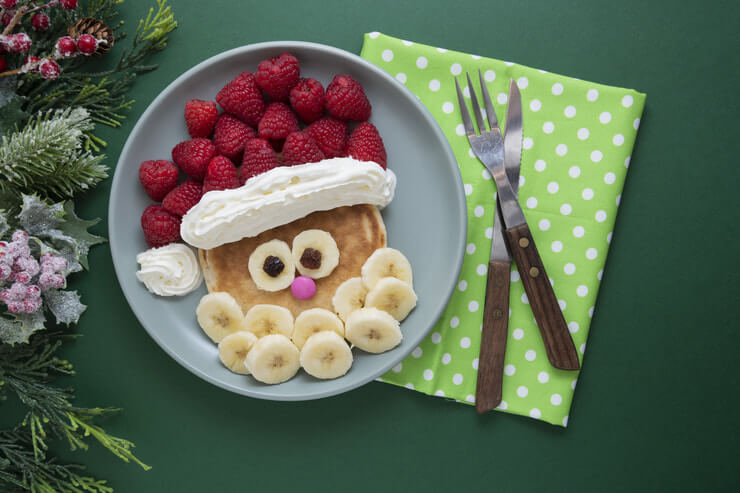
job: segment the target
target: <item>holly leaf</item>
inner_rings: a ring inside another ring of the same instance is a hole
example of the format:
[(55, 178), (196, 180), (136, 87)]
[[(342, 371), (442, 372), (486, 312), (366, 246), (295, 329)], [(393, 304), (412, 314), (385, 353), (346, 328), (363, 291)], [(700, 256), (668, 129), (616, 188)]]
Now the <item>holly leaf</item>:
[(68, 291), (53, 289), (44, 292), (43, 297), (44, 305), (56, 318), (57, 324), (62, 324), (69, 325), (73, 323), (77, 323), (81, 315), (86, 310), (86, 305), (81, 303), (79, 294), (75, 291)]
[(19, 343), (27, 343), (31, 335), (35, 332), (44, 329), (45, 317), (42, 309), (32, 314), (25, 314), (13, 315), (14, 319), (12, 320), (4, 317), (0, 317), (0, 342), (12, 345)]
[(89, 233), (87, 229), (98, 223), (101, 219), (84, 220), (79, 218), (74, 211), (74, 203), (70, 200), (65, 202), (63, 207), (65, 212), (64, 221), (59, 228), (62, 232), (76, 240), (78, 244), (79, 256), (79, 260), (81, 264), (86, 270), (89, 269), (87, 258), (90, 247), (107, 241), (105, 238)]

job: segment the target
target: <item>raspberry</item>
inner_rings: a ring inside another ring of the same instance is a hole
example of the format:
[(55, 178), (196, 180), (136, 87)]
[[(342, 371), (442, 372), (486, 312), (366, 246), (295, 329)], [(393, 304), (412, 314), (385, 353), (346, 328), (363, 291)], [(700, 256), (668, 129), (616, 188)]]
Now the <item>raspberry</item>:
[(177, 168), (172, 162), (165, 160), (152, 160), (142, 162), (139, 169), (139, 178), (142, 185), (148, 196), (154, 201), (159, 202), (177, 185), (179, 172)]
[(171, 213), (178, 216), (184, 216), (193, 206), (199, 202), (202, 195), (202, 185), (198, 182), (192, 179), (184, 182), (176, 187), (167, 194), (162, 202), (162, 206)]
[(144, 211), (141, 217), (141, 224), (147, 244), (150, 248), (163, 246), (180, 240), (180, 227), (181, 219), (169, 212), (159, 205), (150, 205)]
[(82, 54), (86, 55), (90, 55), (94, 53), (97, 49), (97, 45), (98, 41), (95, 37), (89, 34), (84, 34), (78, 37), (76, 42), (77, 48)]
[(244, 155), (242, 165), (239, 170), (241, 181), (243, 183), (250, 178), (265, 172), (280, 165), (279, 160), (270, 143), (262, 139), (255, 138), (247, 141), (244, 150)]
[(64, 8), (70, 10), (77, 8), (78, 0), (60, 0), (60, 5)]
[(184, 115), (189, 135), (194, 138), (209, 138), (213, 132), (214, 127), (218, 117), (218, 110), (215, 102), (196, 99), (194, 99), (187, 102), (185, 106)]
[(196, 138), (177, 144), (172, 151), (172, 156), (174, 163), (178, 165), (187, 175), (196, 180), (202, 181), (205, 175), (207, 166), (216, 153), (216, 149), (212, 142), (208, 139), (202, 138)]
[(313, 123), (306, 128), (305, 132), (316, 141), (319, 147), (327, 158), (331, 158), (343, 156), (347, 142), (347, 131), (348, 127), (346, 122), (335, 118), (331, 116), (327, 116)]
[(298, 61), (294, 56), (288, 53), (284, 53), (278, 57), (274, 57), (269, 60), (262, 61), (258, 66), (255, 76), (256, 81), (260, 88), (274, 101), (288, 101), (291, 89), (295, 86), (298, 81), (300, 71)]
[(252, 127), (256, 127), (264, 111), (264, 101), (262, 95), (253, 75), (249, 71), (244, 71), (220, 90), (216, 97), (218, 104), (227, 112), (235, 116)]
[(371, 105), (367, 98), (361, 85), (349, 75), (336, 75), (326, 90), (326, 107), (330, 114), (341, 119), (361, 122), (369, 119), (371, 112)]
[(324, 89), (320, 82), (312, 78), (302, 78), (294, 88), (290, 91), (290, 104), (301, 120), (306, 123), (312, 123), (321, 117), (324, 113), (325, 97)]
[(325, 157), (315, 140), (306, 133), (302, 132), (292, 132), (286, 139), (283, 147), (282, 154), (283, 165), (288, 166), (320, 161), (324, 159)]
[(48, 29), (50, 24), (50, 20), (48, 16), (42, 12), (37, 12), (32, 15), (31, 20), (31, 24), (33, 29), (37, 31), (44, 31)]
[(375, 162), (385, 169), (386, 167), (387, 154), (382, 139), (373, 123), (365, 122), (356, 127), (349, 137), (347, 147), (347, 155), (356, 159), (363, 161), (371, 161)]
[(218, 119), (216, 123), (213, 138), (216, 150), (218, 154), (225, 156), (234, 162), (240, 162), (245, 144), (250, 139), (256, 137), (256, 131), (238, 119), (228, 114), (224, 113)]
[(229, 159), (223, 156), (216, 156), (208, 165), (203, 184), (203, 193), (214, 190), (223, 190), (237, 188), (241, 185), (236, 167)]
[(38, 66), (38, 70), (41, 76), (45, 79), (52, 80), (58, 78), (61, 72), (61, 68), (58, 63), (50, 59), (46, 58), (40, 62)]
[(258, 137), (271, 141), (283, 141), (290, 133), (299, 131), (298, 121), (296, 116), (285, 103), (277, 102), (275, 103), (270, 103), (267, 107), (264, 115), (260, 121), (258, 127)]
[(69, 57), (73, 56), (77, 49), (75, 41), (69, 36), (65, 36), (58, 39), (56, 43), (55, 49), (57, 54), (62, 57)]

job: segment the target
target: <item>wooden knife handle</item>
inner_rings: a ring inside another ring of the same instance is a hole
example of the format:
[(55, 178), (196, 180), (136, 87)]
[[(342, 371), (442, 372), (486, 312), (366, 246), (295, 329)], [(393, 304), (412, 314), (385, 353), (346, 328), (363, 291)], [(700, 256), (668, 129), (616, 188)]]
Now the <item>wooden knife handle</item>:
[(524, 288), (541, 334), (547, 353), (550, 362), (554, 367), (565, 370), (576, 370), (580, 368), (578, 356), (568, 328), (528, 226), (526, 223), (506, 230), (512, 255), (516, 262)]
[(478, 374), (476, 394), (476, 409), (479, 414), (489, 411), (499, 405), (502, 399), (502, 388), (504, 363), (508, 329), (509, 305), (510, 262), (490, 260), (488, 267), (488, 271), (483, 323), (478, 368)]

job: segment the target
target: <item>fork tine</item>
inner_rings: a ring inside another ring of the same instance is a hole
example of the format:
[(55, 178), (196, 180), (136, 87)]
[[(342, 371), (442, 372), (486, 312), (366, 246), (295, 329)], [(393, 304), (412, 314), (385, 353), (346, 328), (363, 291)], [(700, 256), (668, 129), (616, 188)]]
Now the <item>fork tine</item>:
[(486, 131), (486, 127), (476, 95), (470, 78), (468, 73), (466, 71), (467, 82), (473, 108), (477, 123), (481, 132)]
[(475, 135), (476, 133), (470, 116), (463, 96), (458, 82), (455, 76), (455, 82), (459, 104), (460, 109), (464, 127), (467, 135)]
[(491, 128), (498, 127), (499, 125), (496, 113), (486, 86), (483, 76), (479, 68), (478, 72), (482, 95), (485, 104), (487, 117)]

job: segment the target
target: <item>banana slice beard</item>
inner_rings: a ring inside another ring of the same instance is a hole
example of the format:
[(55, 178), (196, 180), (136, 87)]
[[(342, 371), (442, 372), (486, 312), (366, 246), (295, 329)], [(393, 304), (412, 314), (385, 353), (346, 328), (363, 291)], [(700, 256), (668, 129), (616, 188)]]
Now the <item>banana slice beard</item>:
[(413, 278), (411, 265), (406, 257), (398, 250), (391, 248), (380, 248), (375, 251), (366, 261), (361, 270), (362, 279), (368, 289), (372, 289), (380, 279), (388, 277), (393, 277), (405, 282), (410, 286), (413, 286)]
[(205, 333), (213, 342), (218, 343), (229, 334), (242, 330), (244, 330), (244, 315), (240, 307), (231, 295), (225, 292), (214, 292), (204, 296), (201, 299), (196, 310), (196, 314), (199, 325)]
[(258, 246), (251, 254), (248, 261), (248, 270), (253, 281), (258, 288), (270, 292), (278, 291), (289, 287), (295, 278), (295, 267), (292, 256), (291, 250), (287, 243), (279, 240), (272, 240)]
[(240, 331), (229, 334), (218, 343), (219, 357), (221, 361), (230, 371), (240, 374), (250, 374), (245, 365), (245, 360), (248, 353), (258, 339), (253, 333), (245, 331)]
[(295, 266), (301, 274), (316, 279), (326, 277), (335, 269), (339, 262), (340, 252), (334, 239), (328, 232), (316, 229), (304, 231), (295, 236), (292, 242), (292, 255)]
[(387, 312), (397, 320), (400, 321), (404, 320), (417, 304), (417, 296), (410, 285), (394, 277), (387, 277), (379, 280), (375, 285), (367, 294), (365, 301), (365, 306), (379, 309)]
[(365, 306), (365, 299), (368, 291), (361, 277), (355, 277), (347, 280), (340, 285), (336, 290), (332, 299), (332, 303), (335, 311), (344, 322), (348, 317), (352, 312)]
[(310, 336), (303, 346), (300, 352), (300, 364), (308, 374), (320, 379), (331, 379), (340, 377), (346, 374), (352, 366), (353, 360), (351, 349), (342, 336), (333, 331), (321, 331)]
[(261, 338), (271, 334), (281, 334), (287, 337), (292, 336), (294, 325), (294, 321), (292, 313), (286, 308), (277, 305), (265, 304), (258, 304), (250, 308), (244, 317), (244, 330), (251, 332), (258, 338)]
[(313, 308), (302, 312), (296, 317), (292, 337), (293, 341), (300, 350), (308, 339), (316, 333), (323, 331), (332, 331), (338, 334), (339, 336), (344, 337), (344, 325), (338, 316), (328, 310), (320, 308)]
[(300, 354), (298, 348), (283, 334), (270, 334), (258, 340), (246, 355), (245, 364), (247, 369), (256, 380), (268, 384), (276, 384), (284, 382), (292, 378), (298, 371), (300, 367)]
[(352, 312), (349, 316), (345, 326), (345, 337), (354, 345), (367, 352), (374, 353), (382, 353), (395, 347), (403, 340), (399, 322), (388, 313), (375, 308), (363, 308)]

